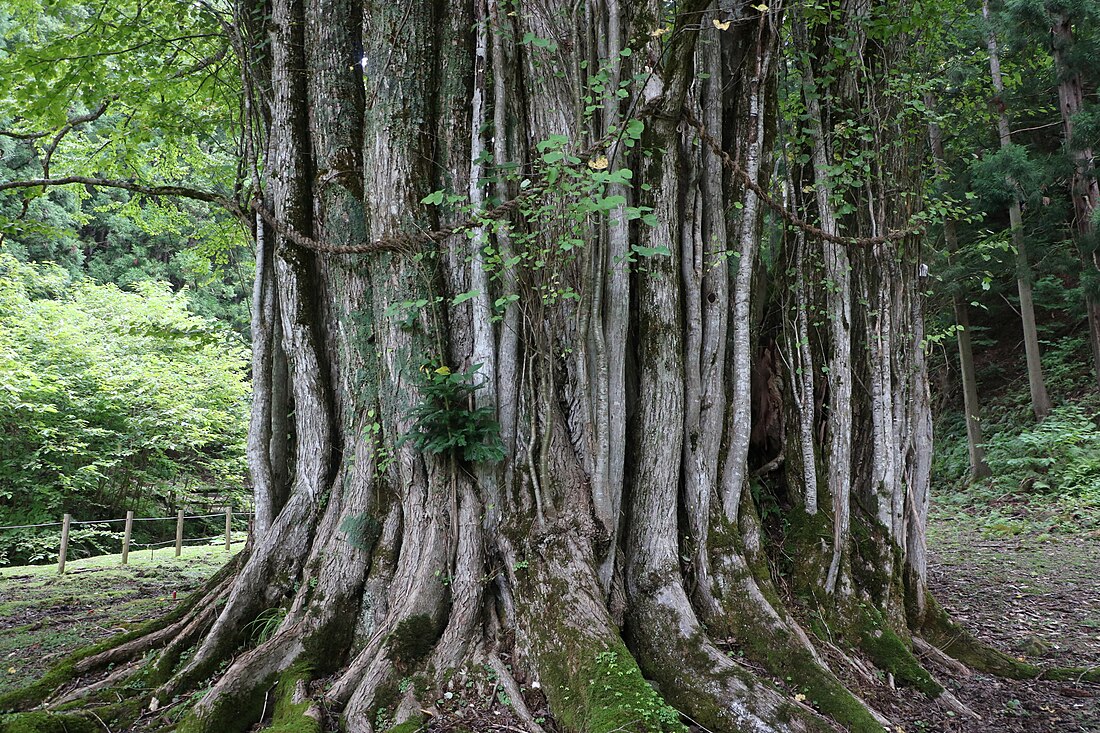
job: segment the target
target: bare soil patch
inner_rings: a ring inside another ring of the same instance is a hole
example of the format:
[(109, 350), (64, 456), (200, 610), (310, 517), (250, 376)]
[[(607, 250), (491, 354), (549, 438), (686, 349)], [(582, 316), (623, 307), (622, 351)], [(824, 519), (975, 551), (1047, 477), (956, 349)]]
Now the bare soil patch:
[[(1043, 666), (1092, 667), (1100, 665), (1100, 537), (1076, 535), (1020, 536), (1009, 538), (988, 538), (959, 520), (934, 523), (930, 533), (930, 586), (938, 601), (968, 630), (983, 641), (1018, 658)], [(1005, 680), (978, 673), (962, 676), (937, 667), (941, 681), (982, 718), (978, 721), (947, 713), (940, 705), (921, 704), (906, 693), (908, 711), (896, 719), (905, 720), (904, 731), (938, 731), (954, 733), (1096, 733), (1100, 732), (1100, 686), (1078, 682), (1024, 681)]]

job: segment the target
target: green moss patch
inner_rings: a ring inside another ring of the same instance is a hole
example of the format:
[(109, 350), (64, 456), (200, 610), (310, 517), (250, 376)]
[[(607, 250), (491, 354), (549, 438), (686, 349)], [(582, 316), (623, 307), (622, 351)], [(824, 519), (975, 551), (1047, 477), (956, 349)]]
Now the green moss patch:
[(620, 641), (583, 660), (572, 687), (567, 686), (558, 691), (562, 703), (553, 709), (558, 719), (567, 729), (592, 733), (609, 733), (614, 730), (629, 733), (681, 733), (686, 730), (680, 722), (679, 713), (666, 703), (654, 687), (646, 681), (633, 658)]
[(100, 730), (95, 722), (81, 717), (70, 715), (63, 715), (41, 712), (13, 714), (0, 717), (0, 729), (6, 733), (96, 733)]
[(426, 657), (433, 647), (437, 640), (440, 632), (438, 625), (431, 617), (425, 614), (417, 614), (408, 617), (399, 623), (389, 637), (389, 656), (393, 661), (398, 662), (406, 666), (412, 665)]
[(263, 714), (266, 692), (275, 681), (272, 677), (247, 694), (234, 696), (224, 695), (218, 699), (212, 710), (200, 716), (193, 711), (189, 712), (176, 730), (176, 733), (238, 733), (249, 729)]
[(307, 665), (294, 665), (282, 675), (275, 691), (274, 714), (271, 726), (263, 729), (269, 733), (321, 733), (320, 721), (306, 715), (311, 705), (311, 699), (307, 698), (299, 702), (295, 702), (295, 695), (299, 684), (308, 684), (312, 678), (312, 672)]
[(937, 698), (943, 691), (943, 687), (933, 679), (916, 658), (910, 649), (897, 634), (887, 628), (878, 628), (871, 626), (864, 630), (860, 638), (860, 647), (877, 667), (892, 674), (899, 684), (915, 687), (930, 698)]
[(418, 733), (425, 728), (425, 722), (422, 716), (416, 716), (404, 722), (390, 728), (384, 733)]

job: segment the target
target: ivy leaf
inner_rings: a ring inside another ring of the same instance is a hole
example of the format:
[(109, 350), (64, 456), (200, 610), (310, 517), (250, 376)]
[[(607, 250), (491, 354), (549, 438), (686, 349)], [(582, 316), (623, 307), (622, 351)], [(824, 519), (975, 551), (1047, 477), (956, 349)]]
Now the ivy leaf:
[(452, 300), (451, 304), (452, 306), (460, 304), (480, 295), (480, 290), (475, 289), (456, 295)]
[(658, 245), (653, 247), (638, 245), (632, 245), (631, 248), (633, 252), (643, 257), (666, 256), (672, 255), (670, 249), (664, 245)]

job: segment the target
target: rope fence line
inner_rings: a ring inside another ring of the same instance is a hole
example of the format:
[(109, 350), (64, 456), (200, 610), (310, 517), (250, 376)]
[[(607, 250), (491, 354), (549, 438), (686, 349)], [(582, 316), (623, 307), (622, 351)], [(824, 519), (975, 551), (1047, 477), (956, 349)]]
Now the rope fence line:
[[(131, 548), (145, 548), (154, 549), (158, 547), (163, 547), (175, 544), (175, 540), (166, 540), (168, 541), (153, 543), (145, 543), (131, 542)], [(196, 543), (207, 542), (215, 540), (223, 539), (222, 535), (215, 535), (213, 536), (194, 538), (186, 538), (183, 540), (185, 547), (189, 543)], [(243, 534), (242, 530), (237, 530), (234, 534), (239, 535)], [(231, 541), (238, 542), (243, 541), (238, 537)]]
[[(247, 521), (246, 538), (251, 535), (253, 511), (234, 513), (233, 506), (227, 506), (224, 512), (193, 515), (187, 515), (180, 509), (175, 516), (157, 517), (134, 517), (133, 510), (127, 511), (126, 518), (120, 518), (97, 520), (74, 520), (71, 514), (65, 513), (61, 522), (0, 526), (0, 531), (7, 530), (32, 529), (61, 526), (60, 548), (58, 554), (58, 573), (62, 575), (65, 571), (71, 527), (76, 526), (102, 526), (123, 522), (121, 564), (126, 566), (131, 548), (149, 548), (151, 552), (156, 548), (175, 544), (175, 556), (180, 557), (184, 545), (210, 541), (224, 538), (226, 552), (230, 551), (236, 533), (238, 543), (241, 530), (234, 530), (233, 523), (242, 519)], [(175, 539), (153, 543), (131, 542), (131, 536), (133, 522), (168, 521), (176, 521)], [(224, 535), (195, 538), (184, 538), (184, 524), (186, 520), (212, 519), (222, 517), (226, 520)]]
[[(56, 527), (63, 526), (63, 522), (20, 525), (12, 525), (0, 526), (0, 531), (31, 528)], [(70, 521), (70, 525), (89, 525), (125, 522), (125, 518), (117, 519)], [(135, 517), (130, 520), (133, 522), (143, 522), (177, 520), (177, 516), (167, 516), (165, 517)], [(212, 518), (224, 516), (223, 512), (214, 514), (184, 515), (183, 520)], [(254, 513), (250, 512), (235, 512), (234, 514), (248, 517), (252, 517)]]
[[(515, 196), (493, 207), (474, 212), (463, 221), (440, 229), (410, 233), (400, 232), (369, 241), (340, 245), (335, 245), (311, 237), (281, 219), (259, 199), (252, 201), (250, 208), (286, 239), (306, 249), (325, 254), (360, 254), (376, 252), (397, 252), (412, 255), (428, 244), (439, 248), (452, 236), (508, 217), (522, 205), (547, 193), (552, 184), (549, 179), (529, 180), (529, 185)], [(917, 225), (901, 230), (892, 230), (883, 236), (857, 237), (828, 232), (802, 219), (776, 199), (757, 182), (707, 129), (690, 108), (685, 106), (676, 117), (659, 114), (657, 99), (645, 105), (631, 120), (644, 122), (653, 117), (676, 119), (695, 130), (700, 140), (743, 185), (760, 199), (764, 205), (790, 226), (801, 230), (817, 239), (848, 247), (866, 247), (895, 242), (924, 233), (925, 225)], [(576, 155), (577, 161), (567, 167), (582, 169), (593, 161), (600, 152), (611, 145), (620, 133), (615, 133), (597, 141)]]
[(0, 530), (22, 529), (31, 528), (36, 528), (56, 526), (62, 526), (62, 522), (56, 522), (54, 523), (46, 523), (22, 525), (0, 526)]

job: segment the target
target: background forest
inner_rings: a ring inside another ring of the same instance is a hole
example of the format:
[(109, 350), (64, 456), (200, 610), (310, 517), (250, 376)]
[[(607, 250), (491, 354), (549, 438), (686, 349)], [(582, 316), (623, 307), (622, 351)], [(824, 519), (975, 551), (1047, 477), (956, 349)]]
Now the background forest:
[[(219, 207), (203, 202), (157, 197), (91, 185), (18, 190), (0, 195), (0, 525), (55, 523), (64, 511), (80, 520), (119, 519), (130, 509), (142, 518), (229, 502), (246, 508), (249, 496), (244, 451), (248, 404), (248, 309), (253, 263), (245, 232)], [(51, 163), (66, 174), (113, 174), (132, 180), (188, 178), (209, 185), (234, 170), (234, 153), (223, 144), (229, 127), (208, 115), (210, 100), (195, 96), (196, 88), (180, 79), (166, 58), (164, 86), (135, 94), (135, 79), (106, 48), (127, 44), (123, 23), (105, 37), (71, 36), (96, 10), (90, 5), (45, 8), (26, 3), (0, 7), (0, 85), (5, 89), (0, 124), (0, 183), (44, 176)], [(61, 530), (52, 527), (0, 531), (0, 565), (55, 561)], [(71, 539), (76, 556), (118, 551), (121, 525), (76, 528)], [(175, 530), (168, 524), (138, 524), (135, 541), (158, 541)], [(53, 53), (81, 55), (87, 60), (71, 69), (55, 63)], [(127, 95), (112, 107), (83, 95), (94, 86), (97, 94)], [(220, 83), (224, 70), (215, 66), (197, 85)], [(57, 121), (84, 117), (55, 139)], [(129, 54), (125, 64), (141, 62)]]

